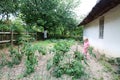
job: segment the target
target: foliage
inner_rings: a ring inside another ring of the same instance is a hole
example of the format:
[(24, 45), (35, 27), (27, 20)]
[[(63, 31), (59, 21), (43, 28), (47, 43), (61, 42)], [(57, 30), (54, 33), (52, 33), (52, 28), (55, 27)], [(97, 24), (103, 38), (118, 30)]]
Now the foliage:
[(52, 34), (55, 35), (53, 34), (58, 34), (63, 35), (68, 34), (68, 30), (69, 31), (74, 29), (72, 28), (77, 26), (76, 20), (74, 18), (75, 15), (72, 9), (76, 7), (77, 4), (79, 4), (79, 0), (76, 1), (72, 0), (28, 0), (26, 1), (24, 0), (19, 1), (21, 2), (20, 8), (21, 16), (20, 16), (26, 23), (30, 25), (34, 25), (39, 27), (43, 27), (45, 29), (43, 30), (48, 30), (48, 33)]
[(8, 25), (4, 24), (0, 24), (0, 31), (3, 31), (1, 30), (6, 31), (10, 31), (10, 27)]
[[(119, 80), (120, 78), (120, 77), (119, 73), (120, 75), (119, 70), (120, 72), (119, 61), (120, 59), (118, 58), (110, 58), (112, 57), (109, 58), (105, 56), (105, 54), (102, 55), (101, 54), (99, 59), (98, 59), (100, 62), (104, 67), (104, 71), (109, 72), (111, 72), (113, 78), (111, 79), (115, 80)], [(117, 71), (116, 69), (113, 69), (113, 65), (114, 66), (118, 67)]]
[(24, 54), (26, 55), (26, 59), (25, 64), (26, 68), (25, 75), (23, 76), (27, 76), (27, 74), (29, 74), (33, 72), (34, 72), (35, 65), (37, 64), (37, 60), (35, 54), (34, 53), (35, 51), (33, 47), (29, 45), (31, 44), (27, 43), (26, 42), (25, 49), (25, 53)]
[(81, 25), (80, 27), (76, 27), (72, 30), (71, 28), (70, 35), (70, 36), (76, 39), (77, 40), (82, 41), (83, 40), (82, 36), (83, 38), (83, 27)]
[[(63, 42), (65, 41), (57, 43), (54, 47), (55, 54), (52, 60), (53, 65), (55, 66), (59, 65), (59, 63), (63, 58), (65, 54), (65, 53), (69, 51), (70, 47), (67, 42)], [(50, 64), (47, 65), (50, 66)], [(49, 66), (48, 68), (50, 69)]]
[(82, 55), (84, 54), (78, 51), (76, 51), (74, 52), (75, 60), (82, 62), (80, 61), (84, 61), (85, 64), (88, 65), (86, 61), (86, 59), (84, 55)]
[(28, 26), (23, 25), (23, 21), (19, 18), (17, 18), (13, 21), (12, 22), (12, 29), (15, 33), (16, 32), (20, 34), (25, 33), (26, 29), (27, 28), (24, 28)]
[(10, 50), (10, 60), (9, 60), (5, 57), (8, 55), (2, 54), (2, 57), (0, 65), (3, 66), (7, 65), (9, 67), (13, 67), (15, 65), (21, 64), (20, 63), (22, 59), (22, 54), (21, 54), (16, 50), (18, 49), (10, 48), (9, 52)]
[(12, 59), (11, 61), (8, 61), (8, 66), (11, 67), (14, 65), (16, 65), (20, 64), (20, 63), (22, 59), (22, 54), (19, 53), (18, 50), (15, 49), (11, 47), (10, 51), (10, 55)]
[(96, 56), (93, 52), (93, 48), (91, 47), (89, 47), (88, 50), (89, 54), (94, 57), (96, 58)]
[(75, 51), (74, 53), (75, 59), (79, 60), (81, 60), (79, 61), (84, 60), (84, 55), (78, 51)]
[(50, 68), (54, 66), (53, 73), (53, 75), (57, 77), (61, 77), (61, 76), (63, 73), (63, 69), (59, 68), (62, 66), (59, 65), (61, 60), (62, 60), (65, 54), (65, 53), (69, 51), (70, 47), (67, 43), (68, 42), (63, 42), (65, 41), (58, 43), (54, 46), (55, 52), (55, 54), (51, 62), (51, 59), (50, 61), (47, 65), (47, 69), (49, 70)]
[(85, 69), (82, 63), (77, 60), (73, 61), (71, 64), (67, 65), (70, 67), (66, 68), (66, 69), (65, 73), (71, 76), (74, 76), (71, 78), (76, 79), (80, 78), (85, 75), (85, 70), (84, 72)]
[(81, 55), (83, 54), (77, 51), (75, 51), (73, 55), (74, 55), (73, 58), (71, 53), (70, 58), (71, 60), (66, 61), (66, 58), (68, 58), (67, 52), (68, 52), (70, 48), (69, 41), (67, 42), (63, 42), (65, 41), (61, 42), (57, 43), (54, 47), (55, 51), (55, 53), (52, 59), (50, 60), (48, 60), (47, 69), (48, 70), (53, 69), (51, 70), (53, 75), (53, 76), (57, 77), (57, 78), (62, 76), (64, 74), (68, 74), (66, 75), (72, 76), (72, 78), (73, 80), (76, 79), (81, 78), (83, 76), (87, 75), (85, 72), (85, 68), (82, 63), (82, 61), (86, 62), (84, 63), (88, 65), (83, 55)]
[(0, 67), (2, 67), (6, 65), (8, 61), (5, 54), (3, 53), (1, 53), (1, 58), (0, 63)]
[(2, 19), (6, 19), (5, 18), (8, 20), (10, 16), (10, 14), (15, 14), (19, 8), (18, 9), (19, 4), (18, 6), (19, 0), (0, 0), (0, 14), (2, 17)]
[(68, 52), (70, 48), (70, 45), (66, 42), (65, 41), (57, 43), (54, 47), (55, 51), (55, 54), (53, 58), (53, 63), (54, 65), (58, 65), (59, 63), (63, 58), (66, 52)]
[(20, 35), (18, 39), (17, 38), (18, 44), (23, 44), (23, 45), (27, 43), (25, 42), (31, 42), (35, 40), (32, 36), (31, 38), (31, 35), (27, 34), (22, 34), (24, 35)]
[(47, 52), (46, 48), (42, 47), (38, 47), (38, 52), (41, 53), (43, 54), (41, 55), (45, 55)]
[(57, 52), (65, 53), (69, 51), (70, 47), (71, 46), (67, 43), (69, 42), (62, 41), (64, 42), (60, 42), (55, 45), (54, 48)]

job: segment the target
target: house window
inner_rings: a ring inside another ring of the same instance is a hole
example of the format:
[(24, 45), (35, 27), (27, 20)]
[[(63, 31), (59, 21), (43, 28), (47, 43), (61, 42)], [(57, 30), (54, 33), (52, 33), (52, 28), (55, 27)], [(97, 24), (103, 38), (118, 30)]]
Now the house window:
[(99, 38), (102, 39), (103, 39), (104, 35), (104, 17), (101, 17), (99, 21)]

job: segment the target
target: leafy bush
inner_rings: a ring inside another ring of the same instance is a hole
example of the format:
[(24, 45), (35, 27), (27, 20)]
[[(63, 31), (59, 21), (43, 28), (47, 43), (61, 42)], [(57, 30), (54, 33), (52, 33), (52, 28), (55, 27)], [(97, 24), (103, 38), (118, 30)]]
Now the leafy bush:
[(89, 54), (94, 57), (96, 58), (96, 56), (93, 52), (93, 48), (91, 47), (89, 47), (88, 50)]
[(64, 41), (60, 42), (58, 42), (54, 47), (54, 48), (57, 52), (61, 52), (65, 53), (69, 51), (70, 47), (70, 44), (68, 42)]
[(18, 44), (26, 44), (26, 42), (31, 42), (35, 40), (34, 38), (29, 35), (25, 34), (22, 34), (21, 36), (20, 34), (17, 40)]
[(26, 43), (25, 48), (25, 52), (24, 52), (26, 56), (26, 59), (25, 64), (26, 68), (25, 75), (23, 76), (27, 76), (27, 74), (29, 74), (33, 72), (34, 72), (35, 65), (37, 64), (37, 60), (35, 54), (34, 55), (35, 49), (28, 43)]
[(81, 60), (79, 61), (84, 60), (84, 55), (78, 51), (75, 51), (74, 53), (75, 59), (79, 60)]
[(82, 63), (82, 61), (84, 61), (86, 65), (87, 63), (83, 55), (81, 55), (83, 54), (77, 51), (75, 51), (73, 55), (75, 55), (71, 58), (73, 58), (72, 60), (67, 62), (66, 60), (65, 62), (65, 58), (67, 58), (67, 55), (66, 55), (70, 48), (70, 46), (69, 42), (68, 42), (63, 41), (58, 43), (54, 46), (55, 52), (55, 53), (53, 57), (53, 59), (49, 60), (47, 66), (47, 70), (53, 69), (51, 70), (53, 75), (53, 76), (57, 77), (57, 78), (62, 76), (64, 74), (68, 74), (66, 75), (72, 76), (72, 78), (73, 80), (76, 79), (80, 78), (85, 75), (87, 75), (85, 72), (85, 68)]
[(1, 53), (1, 54), (0, 67), (1, 67), (5, 66), (8, 62), (8, 59), (7, 61), (5, 53)]
[[(47, 67), (49, 71), (49, 69), (53, 66), (57, 66), (58, 66), (60, 62), (63, 58), (66, 52), (68, 52), (70, 48), (70, 45), (67, 44), (67, 42), (59, 42), (61, 43), (57, 43), (54, 47), (54, 53), (55, 53), (51, 62), (53, 63), (46, 65), (49, 67)], [(57, 68), (58, 67), (56, 67), (56, 68)], [(55, 68), (55, 70), (56, 70), (56, 69)], [(52, 64), (52, 66), (51, 65)]]
[(15, 64), (16, 65), (20, 64), (20, 63), (22, 59), (22, 54), (19, 53), (18, 50), (11, 48), (10, 51), (10, 55), (12, 58), (12, 62), (8, 62), (11, 64)]
[(13, 24), (12, 27), (13, 31), (14, 31), (20, 34), (26, 31), (25, 27), (27, 26), (24, 26), (22, 20), (20, 18), (16, 18), (12, 23)]
[(65, 73), (71, 76), (74, 76), (71, 78), (76, 79), (80, 78), (86, 74), (85, 71), (85, 69), (82, 63), (77, 60), (74, 61), (70, 64), (68, 65), (70, 65), (69, 68), (67, 68)]
[(47, 51), (46, 48), (42, 47), (38, 47), (38, 52), (41, 53), (43, 54), (41, 55), (46, 55)]
[(10, 31), (10, 26), (9, 26), (5, 24), (0, 24), (0, 32), (1, 30), (6, 31)]
[(74, 56), (75, 60), (80, 61), (78, 62), (84, 61), (85, 64), (88, 65), (86, 61), (86, 59), (84, 55), (82, 55), (84, 54), (78, 51), (75, 51), (74, 54), (75, 58)]
[(15, 65), (21, 64), (20, 63), (22, 59), (22, 56), (16, 49), (12, 48), (10, 48), (9, 52), (10, 50), (10, 56), (11, 60), (7, 60), (6, 55), (4, 54), (2, 54), (1, 64), (0, 65), (3, 66), (7, 65), (9, 67), (13, 67)]
[(69, 51), (70, 47), (70, 46), (67, 42), (63, 41), (58, 43), (54, 46), (55, 52), (55, 54), (53, 58), (53, 63), (54, 65), (58, 65), (60, 61), (61, 61), (65, 54), (65, 53)]

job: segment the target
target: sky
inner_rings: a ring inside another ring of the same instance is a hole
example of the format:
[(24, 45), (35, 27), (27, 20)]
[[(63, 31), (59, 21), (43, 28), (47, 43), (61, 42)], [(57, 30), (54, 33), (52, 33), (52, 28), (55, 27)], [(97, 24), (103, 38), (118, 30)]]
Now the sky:
[(75, 9), (75, 13), (78, 15), (76, 16), (86, 15), (90, 12), (95, 5), (97, 0), (80, 0), (80, 5), (76, 8)]

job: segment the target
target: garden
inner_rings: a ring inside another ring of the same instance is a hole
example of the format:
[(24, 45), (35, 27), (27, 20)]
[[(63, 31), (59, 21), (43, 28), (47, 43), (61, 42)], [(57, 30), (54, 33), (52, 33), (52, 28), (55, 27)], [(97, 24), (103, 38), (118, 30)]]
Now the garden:
[(19, 46), (14, 46), (13, 48), (9, 47), (5, 48), (0, 51), (1, 54), (0, 59), (0, 79), (3, 80), (119, 80), (119, 76), (117, 72), (113, 66), (113, 63), (115, 66), (115, 60), (110, 59), (106, 60), (108, 59), (103, 55), (99, 55), (94, 53), (99, 53), (90, 48), (89, 47), (89, 52), (91, 56), (88, 60), (83, 56), (82, 51), (83, 47), (81, 42), (74, 39), (68, 38), (70, 39), (50, 39), (42, 41), (37, 41), (30, 43), (26, 43), (25, 41), (25, 44)]
[(0, 80), (120, 80), (120, 58), (109, 58), (102, 54), (97, 51), (95, 51), (93, 47), (90, 46), (88, 49), (89, 55), (90, 53), (90, 58), (88, 59), (84, 56), (83, 51), (83, 26), (78, 26), (78, 21), (76, 20), (76, 16), (73, 10), (78, 4), (80, 4), (79, 0), (73, 1), (75, 0), (1, 0), (0, 3)]

